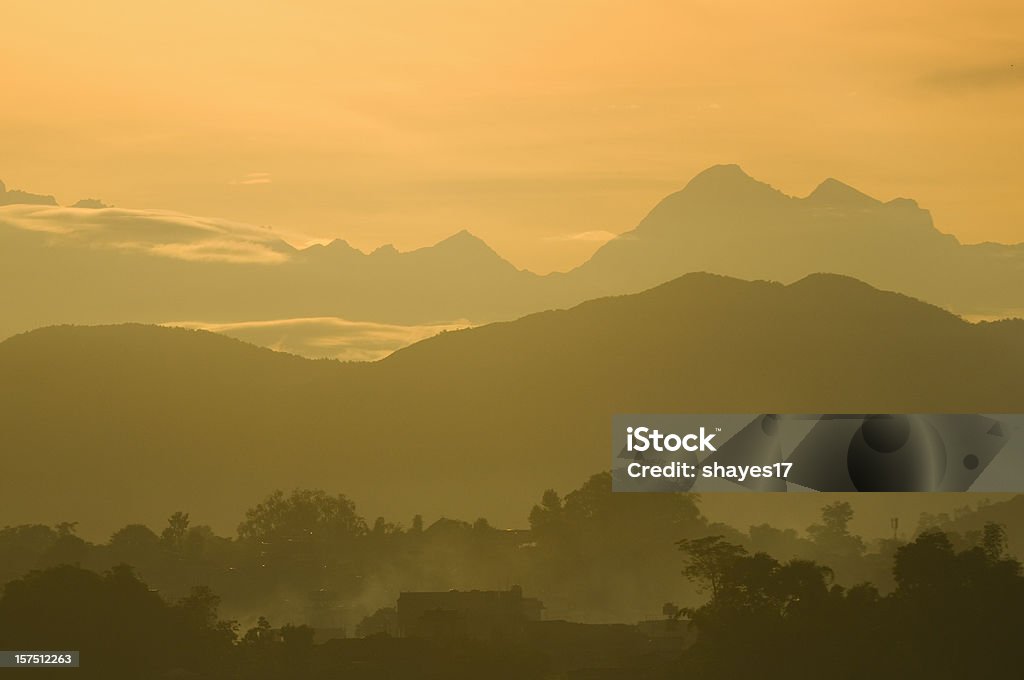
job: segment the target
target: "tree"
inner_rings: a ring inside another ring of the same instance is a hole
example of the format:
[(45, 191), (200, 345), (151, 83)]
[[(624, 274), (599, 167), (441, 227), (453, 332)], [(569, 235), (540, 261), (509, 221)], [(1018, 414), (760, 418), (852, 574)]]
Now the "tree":
[(1007, 551), (1008, 543), (1008, 539), (1007, 532), (1004, 526), (993, 522), (986, 522), (983, 528), (980, 546), (988, 558), (993, 561), (1003, 559)]
[(321, 490), (306, 490), (298, 489), (286, 497), (282, 491), (276, 491), (256, 506), (246, 511), (245, 520), (237, 527), (240, 539), (270, 542), (297, 540), (305, 541), (328, 538), (349, 538), (366, 534), (368, 529), (365, 520), (356, 513), (354, 503), (344, 495), (330, 496)]
[(556, 530), (561, 521), (562, 501), (557, 492), (551, 488), (543, 493), (540, 505), (534, 505), (529, 515), (529, 521), (531, 529), (535, 534), (542, 535), (549, 534)]
[(115, 532), (111, 537), (108, 544), (111, 549), (130, 554), (142, 551), (150, 551), (158, 546), (160, 539), (153, 531), (143, 524), (129, 524)]
[(41, 559), (42, 563), (48, 565), (71, 564), (79, 564), (86, 559), (90, 546), (87, 542), (76, 536), (78, 522), (60, 522), (55, 527), (57, 538)]
[(188, 596), (181, 598), (173, 609), (174, 616), (181, 621), (180, 628), (188, 633), (180, 646), (182, 655), (194, 659), (193, 663), (198, 664), (202, 659), (208, 663), (222, 661), (237, 638), (237, 623), (233, 621), (221, 621), (218, 615), (220, 599), (208, 586), (194, 586)]
[(189, 514), (178, 511), (173, 514), (168, 520), (168, 525), (161, 534), (161, 541), (171, 550), (176, 553), (180, 553), (182, 549), (184, 540), (189, 524)]
[(828, 532), (839, 534), (849, 534), (848, 527), (849, 521), (854, 517), (854, 512), (850, 503), (843, 501), (839, 501), (826, 505), (821, 509), (821, 515), (824, 527)]
[(6, 646), (24, 649), (82, 649), (95, 677), (157, 677), (173, 667), (206, 674), (231, 651), (234, 635), (230, 628), (209, 614), (208, 604), (217, 600), (211, 593), (205, 593), (196, 601), (204, 603), (201, 616), (190, 616), (191, 606), (170, 606), (136, 576), (128, 565), (118, 565), (102, 575), (68, 564), (41, 571), (34, 571), (6, 585), (0, 603), (0, 638)]
[(48, 525), (29, 525), (10, 526), (0, 529), (0, 580), (0, 585), (23, 575), (42, 561), (43, 556), (47, 554), (58, 540), (57, 532)]
[(810, 606), (822, 602), (828, 595), (828, 587), (834, 579), (834, 573), (832, 569), (809, 560), (794, 559), (779, 567), (775, 575), (779, 591), (787, 608)]
[(822, 507), (821, 513), (821, 523), (809, 525), (807, 532), (816, 545), (831, 558), (841, 560), (862, 555), (865, 550), (865, 546), (861, 538), (850, 533), (848, 526), (854, 515), (853, 507), (846, 501), (837, 501)]
[(681, 572), (702, 591), (711, 590), (712, 599), (716, 599), (721, 591), (726, 574), (738, 559), (746, 554), (746, 550), (741, 546), (726, 542), (722, 535), (691, 539), (683, 539), (677, 542), (678, 549), (684, 553), (687, 563)]
[(138, 524), (130, 524), (120, 529), (112, 535), (108, 543), (109, 555), (116, 561), (130, 564), (141, 570), (149, 577), (152, 568), (163, 556), (163, 552), (160, 547), (162, 541), (153, 531), (144, 525)]
[(268, 619), (263, 616), (259, 616), (255, 626), (248, 629), (240, 641), (243, 645), (256, 646), (260, 646), (268, 644), (273, 640), (271, 635), (272, 627)]
[(179, 600), (178, 606), (190, 622), (198, 628), (213, 628), (217, 622), (217, 612), (221, 599), (207, 586), (194, 586), (189, 595)]
[(930, 529), (919, 534), (915, 541), (899, 548), (895, 555), (893, 571), (899, 592), (906, 594), (921, 593), (933, 593), (947, 588), (958, 581), (955, 564), (956, 556), (953, 546), (947, 534), (938, 530)]

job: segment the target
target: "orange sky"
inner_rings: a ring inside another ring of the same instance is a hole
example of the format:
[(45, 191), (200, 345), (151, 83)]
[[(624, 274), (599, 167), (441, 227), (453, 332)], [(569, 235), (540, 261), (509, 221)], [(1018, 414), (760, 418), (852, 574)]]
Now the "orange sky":
[(163, 208), (240, 220), (320, 237), (343, 237), (362, 249), (393, 241), (401, 250), (431, 243), (466, 227), (515, 263), (541, 272), (575, 265), (596, 248), (603, 233), (631, 229), (655, 202), (709, 164), (733, 162), (788, 193), (805, 194), (825, 176), (834, 176), (882, 199), (909, 195), (931, 210), (939, 228), (967, 240), (1024, 241), (1024, 3), (926, 1), (837, 3), (822, 2), (438, 0), (299, 2), (45, 3), (5, 1), (0, 35), (0, 176), (10, 187), (55, 194), (62, 204), (93, 196), (123, 207)]

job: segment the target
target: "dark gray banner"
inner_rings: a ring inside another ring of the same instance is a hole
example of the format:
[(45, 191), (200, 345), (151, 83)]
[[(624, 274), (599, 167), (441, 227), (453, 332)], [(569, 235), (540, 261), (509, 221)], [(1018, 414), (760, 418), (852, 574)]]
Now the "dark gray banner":
[(1024, 414), (627, 414), (613, 417), (612, 450), (613, 491), (623, 492), (810, 491), (833, 492), (933, 492), (1024, 492)]
[(45, 668), (60, 667), (75, 668), (79, 667), (80, 655), (78, 651), (0, 651), (0, 668), (16, 667), (27, 668)]

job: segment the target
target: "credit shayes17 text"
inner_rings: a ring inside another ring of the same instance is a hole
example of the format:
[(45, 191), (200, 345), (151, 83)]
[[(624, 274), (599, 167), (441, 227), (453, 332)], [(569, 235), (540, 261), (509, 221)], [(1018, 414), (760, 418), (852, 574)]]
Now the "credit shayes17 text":
[(710, 464), (698, 465), (689, 463), (675, 462), (663, 465), (651, 465), (634, 462), (627, 466), (627, 474), (632, 478), (694, 478), (698, 476), (705, 478), (719, 478), (736, 480), (742, 482), (749, 478), (787, 478), (793, 464), (786, 462), (779, 462), (768, 465), (723, 465), (717, 462)]

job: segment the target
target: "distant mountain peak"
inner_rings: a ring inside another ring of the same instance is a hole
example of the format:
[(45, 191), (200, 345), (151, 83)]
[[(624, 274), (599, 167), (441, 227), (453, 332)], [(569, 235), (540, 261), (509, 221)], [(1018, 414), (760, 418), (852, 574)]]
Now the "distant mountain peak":
[(760, 183), (748, 174), (737, 164), (716, 164), (702, 171), (693, 177), (687, 185), (687, 187), (703, 185), (715, 185)]
[(769, 185), (750, 176), (738, 164), (722, 164), (709, 167), (692, 178), (681, 192), (676, 193), (678, 197), (705, 199), (716, 202), (724, 201), (747, 200), (754, 198), (768, 198), (785, 197), (782, 193)]
[(355, 249), (346, 240), (341, 238), (336, 238), (323, 245), (323, 247), (334, 250), (346, 251)]
[(437, 243), (438, 246), (444, 244), (481, 244), (486, 246), (486, 244), (483, 240), (476, 236), (466, 229), (462, 229), (457, 232)]
[(487, 243), (467, 230), (463, 229), (433, 245), (434, 248), (449, 252), (470, 253), (474, 253), (485, 252), (496, 256), (497, 254)]
[(806, 198), (810, 201), (834, 205), (881, 205), (880, 201), (848, 185), (833, 178), (827, 178)]
[(365, 254), (353, 246), (343, 239), (337, 238), (325, 243), (319, 243), (309, 246), (306, 250), (310, 253), (322, 253), (334, 257), (357, 256), (362, 256)]
[(393, 244), (388, 243), (380, 246), (371, 252), (371, 256), (387, 256), (400, 254)]

